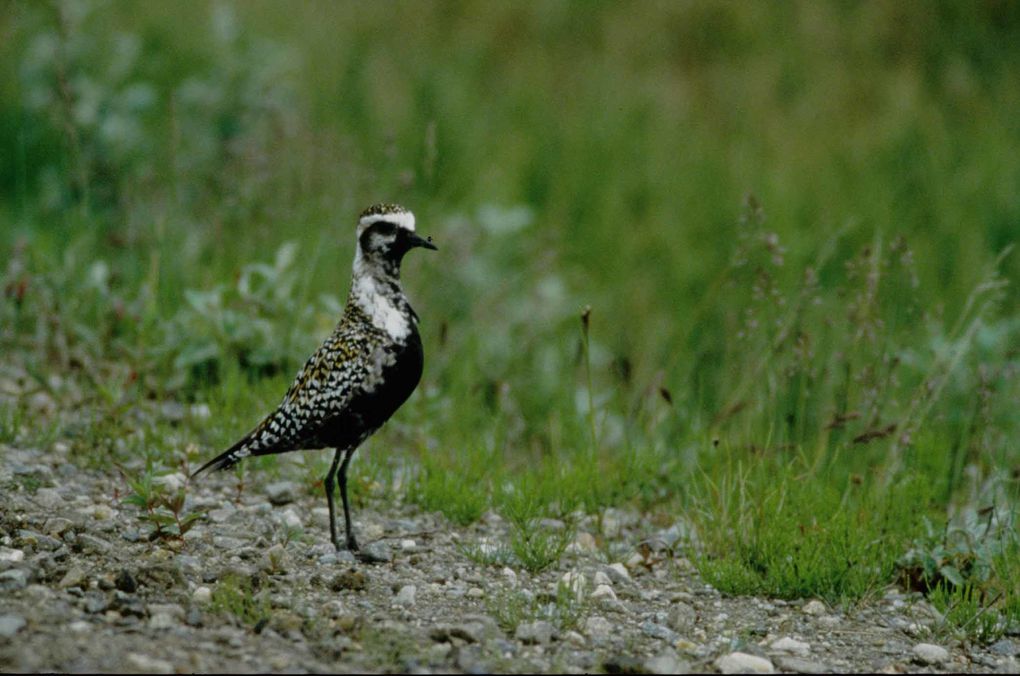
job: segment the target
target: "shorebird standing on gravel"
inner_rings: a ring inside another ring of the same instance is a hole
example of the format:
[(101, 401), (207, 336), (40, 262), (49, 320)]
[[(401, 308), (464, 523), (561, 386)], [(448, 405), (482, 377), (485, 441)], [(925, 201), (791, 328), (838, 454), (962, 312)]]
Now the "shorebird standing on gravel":
[(337, 473), (344, 512), (346, 549), (358, 554), (359, 547), (353, 531), (347, 492), (347, 470), (355, 450), (403, 404), (419, 383), (423, 368), (423, 349), (417, 326), (418, 320), (400, 285), (400, 265), (405, 254), (414, 247), (437, 248), (416, 234), (414, 214), (395, 204), (376, 204), (363, 211), (359, 219), (351, 288), (343, 316), (334, 331), (302, 367), (277, 409), (234, 445), (196, 471), (193, 477), (207, 470), (227, 469), (246, 457), (313, 449), (334, 448), (336, 453), (324, 481), (329, 511), (331, 540), (338, 551), (341, 547), (335, 517), (334, 495)]

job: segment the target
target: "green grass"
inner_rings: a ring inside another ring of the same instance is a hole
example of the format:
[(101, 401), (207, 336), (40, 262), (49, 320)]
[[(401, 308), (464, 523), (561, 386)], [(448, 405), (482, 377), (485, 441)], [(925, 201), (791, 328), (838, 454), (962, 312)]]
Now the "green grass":
[[(1017, 503), (1020, 257), (1013, 251), (1020, 221), (1020, 88), (1020, 9), (1013, 3), (905, 3), (803, 2), (779, 6), (708, 1), (631, 6), (572, 2), (285, 6), (270, 2), (184, 5), (7, 2), (0, 14), (0, 273), (0, 442), (45, 446), (58, 439), (70, 443), (74, 460), (93, 467), (192, 468), (249, 429), (282, 395), (292, 375), (337, 320), (347, 288), (354, 216), (374, 200), (399, 201), (411, 207), (440, 252), (409, 258), (403, 279), (422, 323), (427, 372), (417, 393), (359, 455), (353, 467), (354, 501), (405, 499), (466, 525), (490, 510), (512, 514), (514, 498), (534, 505), (508, 536), (526, 558), (535, 521), (623, 505), (690, 522), (696, 537), (687, 547), (705, 575), (725, 591), (855, 602), (922, 565), (898, 560), (919, 549), (960, 570), (961, 580), (941, 593), (934, 577), (924, 593), (962, 594), (960, 608), (1013, 608), (1017, 595), (1001, 565), (960, 569), (951, 557), (997, 561), (989, 546), (940, 540), (967, 510), (1014, 510)], [(315, 492), (328, 458), (252, 462), (247, 475), (296, 474)], [(57, 415), (40, 414), (36, 392), (57, 402)], [(184, 416), (165, 415), (166, 402), (183, 404)], [(535, 550), (533, 566), (555, 559)]]

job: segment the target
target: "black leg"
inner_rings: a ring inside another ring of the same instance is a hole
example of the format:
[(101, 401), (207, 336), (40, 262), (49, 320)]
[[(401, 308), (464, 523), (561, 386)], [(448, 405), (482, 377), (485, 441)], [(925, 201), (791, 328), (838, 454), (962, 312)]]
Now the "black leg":
[[(335, 483), (337, 469), (344, 451), (340, 449), (336, 449), (336, 453), (329, 470), (324, 480), (324, 485), (328, 504), (331, 540), (336, 550), (340, 550), (340, 547), (335, 517), (334, 495)], [(344, 479), (341, 479), (341, 486), (343, 486)], [(346, 506), (346, 497), (344, 497), (345, 504)], [(346, 469), (346, 460), (344, 466)]]
[(339, 482), (342, 501), (344, 511), (346, 535), (346, 544), (349, 551), (356, 552), (360, 549), (354, 535), (351, 518), (351, 511), (349, 505), (347, 493), (347, 468), (354, 453), (354, 449), (347, 451), (339, 470)]

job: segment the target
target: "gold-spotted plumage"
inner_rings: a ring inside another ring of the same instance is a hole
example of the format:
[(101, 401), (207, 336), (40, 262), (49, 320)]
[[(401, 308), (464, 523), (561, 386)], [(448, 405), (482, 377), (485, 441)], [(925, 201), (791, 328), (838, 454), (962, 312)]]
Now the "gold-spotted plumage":
[(339, 550), (333, 498), (334, 481), (338, 474), (344, 510), (347, 548), (357, 552), (358, 546), (352, 530), (346, 488), (346, 470), (356, 448), (394, 413), (418, 385), (423, 367), (422, 345), (417, 327), (418, 320), (400, 286), (400, 264), (406, 252), (415, 247), (437, 248), (414, 233), (414, 214), (395, 204), (375, 204), (359, 216), (357, 246), (350, 292), (344, 314), (334, 331), (303, 366), (278, 407), (243, 438), (194, 473), (231, 467), (246, 457), (308, 449), (335, 448), (336, 453), (325, 483), (330, 516), (331, 540)]

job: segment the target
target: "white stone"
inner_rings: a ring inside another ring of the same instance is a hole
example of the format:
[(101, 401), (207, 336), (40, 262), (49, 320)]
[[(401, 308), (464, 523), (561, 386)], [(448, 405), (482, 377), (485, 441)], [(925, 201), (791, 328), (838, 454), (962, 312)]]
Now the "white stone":
[(614, 581), (620, 583), (627, 583), (631, 581), (631, 577), (626, 567), (620, 563), (613, 563), (606, 567), (605, 570), (606, 574)]
[(591, 638), (598, 639), (608, 638), (613, 632), (613, 626), (606, 618), (596, 615), (588, 617), (584, 624), (584, 633)]
[(400, 547), (402, 551), (409, 552), (414, 551), (417, 547), (416, 541), (412, 539), (404, 539), (400, 541)]
[(735, 652), (722, 656), (715, 660), (714, 665), (722, 674), (741, 674), (750, 673), (769, 674), (774, 673), (774, 668), (772, 663), (767, 659), (752, 655), (740, 652)]
[(636, 552), (627, 560), (626, 565), (629, 568), (636, 568), (644, 563), (644, 557), (639, 553)]
[(810, 652), (810, 644), (788, 637), (783, 637), (778, 639), (771, 644), (771, 648), (776, 651), (801, 656), (807, 656)]
[(301, 518), (293, 509), (289, 508), (282, 513), (281, 520), (284, 526), (290, 529), (301, 529), (303, 525)]
[(949, 652), (944, 648), (937, 645), (925, 643), (919, 643), (913, 647), (913, 653), (920, 662), (931, 665), (944, 663), (949, 660)]
[(140, 673), (174, 674), (174, 668), (172, 664), (164, 660), (159, 659), (136, 653), (129, 653), (127, 656), (127, 662)]
[(399, 606), (408, 607), (415, 605), (416, 601), (416, 589), (415, 585), (404, 585), (398, 592), (394, 599), (394, 604)]
[(69, 624), (68, 627), (69, 630), (74, 633), (84, 633), (89, 631), (92, 625), (88, 622), (84, 620), (78, 620)]
[(153, 483), (164, 487), (171, 492), (175, 492), (184, 486), (187, 481), (187, 477), (182, 473), (178, 472), (157, 477), (153, 479)]
[(0, 548), (0, 562), (11, 563), (18, 563), (24, 559), (24, 550), (4, 548)]
[(597, 587), (591, 595), (591, 598), (598, 601), (606, 600), (607, 601), (617, 601), (617, 597), (612, 587), (608, 585), (602, 584)]
[(802, 612), (809, 615), (820, 616), (826, 613), (827, 609), (824, 603), (816, 599), (806, 602), (802, 608)]
[(594, 574), (593, 581), (594, 585), (598, 586), (601, 585), (612, 585), (610, 578), (602, 571), (598, 571)]
[(204, 604), (209, 603), (211, 600), (212, 593), (210, 588), (206, 586), (199, 586), (192, 592), (192, 600), (197, 603)]
[(517, 574), (513, 570), (508, 567), (504, 567), (501, 572), (508, 585), (513, 588), (517, 588), (518, 580)]

